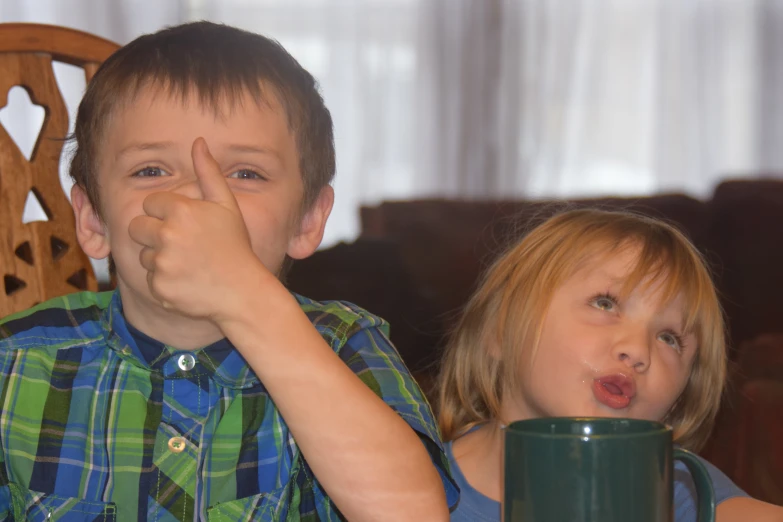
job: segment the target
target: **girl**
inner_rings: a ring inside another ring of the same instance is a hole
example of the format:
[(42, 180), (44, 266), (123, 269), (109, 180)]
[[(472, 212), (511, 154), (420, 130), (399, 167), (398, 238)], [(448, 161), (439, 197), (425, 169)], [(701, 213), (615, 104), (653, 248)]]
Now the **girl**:
[[(439, 383), (440, 423), (453, 471), (462, 492), (459, 506), (452, 514), (452, 521), (499, 521), (502, 477), (502, 426), (514, 420), (538, 417), (579, 416), (627, 417), (661, 421), (673, 427), (676, 443), (696, 451), (708, 436), (718, 409), (726, 371), (724, 325), (714, 286), (703, 260), (691, 243), (676, 229), (658, 220), (629, 213), (574, 209), (551, 218), (530, 233), (494, 263), (469, 302), (446, 351)], [(718, 522), (783, 520), (783, 508), (751, 499), (715, 467), (705, 463), (714, 482)], [(675, 521), (696, 522), (694, 487), (685, 467), (675, 465)]]

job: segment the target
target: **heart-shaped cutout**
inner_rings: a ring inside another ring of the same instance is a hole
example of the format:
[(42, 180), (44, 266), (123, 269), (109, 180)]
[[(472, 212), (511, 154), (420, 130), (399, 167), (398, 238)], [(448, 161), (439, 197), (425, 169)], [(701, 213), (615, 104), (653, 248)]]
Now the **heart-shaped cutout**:
[(16, 144), (19, 149), (29, 162), (31, 158), (34, 148), (39, 136), (45, 117), (45, 111), (43, 107), (33, 104), (26, 90), (18, 85), (10, 89), (8, 93), (8, 104), (0, 110), (0, 122)]
[(23, 211), (22, 222), (24, 223), (28, 223), (36, 221), (48, 221), (52, 218), (52, 214), (39, 192), (35, 188), (28, 193)]

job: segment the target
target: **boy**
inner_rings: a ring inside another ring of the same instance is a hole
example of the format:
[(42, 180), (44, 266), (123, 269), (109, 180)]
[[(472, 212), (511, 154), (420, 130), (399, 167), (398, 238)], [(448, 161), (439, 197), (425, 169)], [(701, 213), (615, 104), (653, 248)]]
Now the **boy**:
[(56, 299), (5, 320), (0, 327), (0, 444), (0, 519), (83, 520), (446, 520), (456, 497), (429, 407), (387, 338), (385, 322), (348, 303), (317, 303), (288, 292), (278, 279), (288, 258), (305, 258), (317, 249), (334, 199), (330, 183), (335, 169), (331, 119), (311, 76), (280, 46), (264, 37), (203, 21), (142, 36), (107, 59), (90, 83), (78, 111), (71, 171), (75, 184), (71, 194), (80, 245), (91, 258), (112, 257), (118, 290), (111, 294), (83, 293)]

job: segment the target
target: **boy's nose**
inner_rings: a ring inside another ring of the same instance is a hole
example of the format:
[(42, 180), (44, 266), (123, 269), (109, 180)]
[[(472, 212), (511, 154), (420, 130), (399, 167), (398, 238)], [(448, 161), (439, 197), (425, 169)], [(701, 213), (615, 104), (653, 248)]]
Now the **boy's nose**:
[(200, 185), (197, 180), (192, 180), (194, 181), (185, 182), (179, 185), (174, 191), (175, 192), (182, 195), (192, 199), (203, 199), (203, 193), (201, 189)]

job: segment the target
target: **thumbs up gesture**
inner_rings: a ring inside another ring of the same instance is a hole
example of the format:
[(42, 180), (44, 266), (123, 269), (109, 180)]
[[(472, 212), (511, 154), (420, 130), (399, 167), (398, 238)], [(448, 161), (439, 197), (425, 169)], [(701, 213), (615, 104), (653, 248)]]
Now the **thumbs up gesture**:
[(157, 192), (149, 195), (143, 202), (144, 215), (137, 216), (129, 224), (129, 236), (143, 247), (140, 253), (140, 263), (147, 271), (147, 282), (152, 295), (167, 309), (171, 309), (188, 316), (212, 319), (219, 323), (221, 314), (230, 313), (227, 301), (236, 295), (231, 289), (242, 289), (249, 270), (261, 270), (274, 277), (263, 265), (252, 249), (246, 225), (237, 202), (217, 162), (212, 156), (204, 139), (200, 138), (194, 141), (191, 152), (194, 170), (203, 199), (195, 199), (173, 192)]

